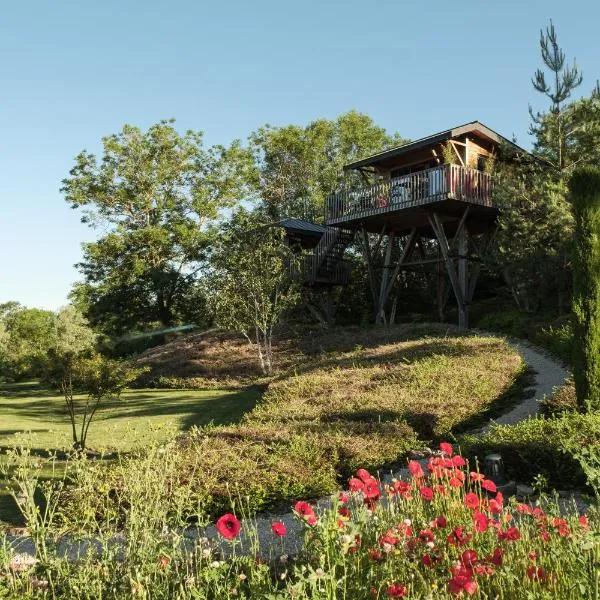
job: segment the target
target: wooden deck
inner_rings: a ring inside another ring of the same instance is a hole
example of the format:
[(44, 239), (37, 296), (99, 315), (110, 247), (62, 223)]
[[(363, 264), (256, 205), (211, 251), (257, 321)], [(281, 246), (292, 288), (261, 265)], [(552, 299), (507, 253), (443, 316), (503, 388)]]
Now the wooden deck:
[(470, 215), (480, 222), (494, 221), (498, 211), (492, 206), (492, 179), (489, 174), (457, 165), (443, 165), (354, 190), (336, 192), (327, 198), (325, 220), (328, 226), (358, 227), (359, 224), (369, 231), (378, 232), (385, 225), (398, 233), (416, 228), (429, 228), (428, 213), (433, 210), (441, 215), (447, 214), (451, 221), (464, 212), (466, 206), (471, 206)]

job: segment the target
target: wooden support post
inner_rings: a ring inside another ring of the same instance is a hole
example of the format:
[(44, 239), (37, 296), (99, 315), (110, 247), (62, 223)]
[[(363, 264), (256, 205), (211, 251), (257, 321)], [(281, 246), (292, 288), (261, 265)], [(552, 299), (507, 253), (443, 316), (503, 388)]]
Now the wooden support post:
[(445, 263), (448, 274), (457, 302), (459, 313), (459, 327), (467, 327), (466, 312), (466, 302), (455, 266), (449, 254), (449, 247), (447, 238), (441, 221), (436, 213), (431, 213), (428, 218), (430, 224), (438, 241), (441, 253)]
[(468, 262), (467, 258), (468, 254), (468, 244), (467, 229), (463, 226), (458, 233), (458, 252), (459, 256), (458, 263), (458, 280), (461, 293), (463, 300), (462, 307), (459, 303), (459, 312), (458, 327), (464, 329), (468, 328), (468, 307), (469, 281)]
[(388, 237), (388, 242), (381, 276), (380, 291), (378, 301), (376, 317), (376, 324), (386, 323), (385, 310), (385, 306), (387, 299), (388, 282), (390, 277), (391, 261), (393, 246), (395, 238), (393, 230), (391, 231)]
[(408, 237), (400, 257), (388, 282), (384, 292), (384, 299), (383, 303), (387, 302), (391, 290), (401, 268), (410, 256), (416, 241), (416, 228), (413, 228)]
[(365, 262), (366, 263), (369, 277), (370, 287), (374, 305), (376, 309), (378, 306), (378, 301), (376, 285), (372, 262), (372, 256), (369, 243), (368, 233), (364, 227), (365, 226), (361, 226), (361, 229), (363, 241), (363, 254)]

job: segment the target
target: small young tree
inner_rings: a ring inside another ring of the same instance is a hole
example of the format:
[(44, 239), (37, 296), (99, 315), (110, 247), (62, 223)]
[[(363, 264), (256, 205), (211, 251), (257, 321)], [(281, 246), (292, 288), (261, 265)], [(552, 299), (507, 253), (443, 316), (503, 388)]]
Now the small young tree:
[(282, 228), (265, 226), (255, 215), (243, 209), (234, 214), (223, 230), (221, 242), (214, 252), (211, 263), (212, 272), (209, 278), (210, 294), (216, 322), (219, 326), (242, 333), (255, 346), (262, 373), (271, 375), (273, 366), (272, 343), (273, 332), (284, 312), (295, 304), (299, 297), (298, 288), (290, 276), (294, 255), (283, 241), (283, 232)]
[(112, 397), (118, 397), (125, 386), (138, 376), (141, 371), (129, 368), (117, 361), (107, 359), (94, 352), (96, 336), (81, 313), (73, 307), (69, 306), (57, 312), (54, 319), (54, 331), (52, 347), (48, 353), (46, 379), (63, 394), (70, 421), (74, 448), (81, 450), (85, 449), (90, 425), (101, 403)]
[(574, 172), (570, 181), (570, 188), (575, 218), (573, 262), (573, 301), (574, 323), (574, 376), (578, 403), (582, 410), (600, 410), (600, 168), (582, 167)]

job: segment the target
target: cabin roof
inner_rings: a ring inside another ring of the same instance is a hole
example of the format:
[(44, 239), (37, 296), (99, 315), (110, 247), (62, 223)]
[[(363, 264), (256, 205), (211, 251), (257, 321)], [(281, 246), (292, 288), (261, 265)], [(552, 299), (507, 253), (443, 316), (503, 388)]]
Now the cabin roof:
[(293, 218), (287, 218), (274, 223), (274, 225), (279, 226), (290, 232), (306, 235), (321, 236), (325, 233), (327, 229), (325, 226), (301, 219)]
[(402, 145), (373, 155), (364, 159), (349, 164), (344, 166), (344, 170), (358, 169), (375, 164), (383, 160), (403, 155), (411, 152), (417, 150), (438, 144), (465, 134), (472, 134), (478, 137), (486, 138), (498, 144), (504, 143), (508, 144), (518, 151), (529, 154), (528, 152), (513, 142), (478, 121), (474, 121), (469, 123), (446, 130)]

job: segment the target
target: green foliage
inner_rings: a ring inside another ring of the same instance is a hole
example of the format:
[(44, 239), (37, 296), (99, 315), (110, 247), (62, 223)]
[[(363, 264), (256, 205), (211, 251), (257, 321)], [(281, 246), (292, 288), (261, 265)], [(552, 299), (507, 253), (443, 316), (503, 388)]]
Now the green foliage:
[(211, 260), (212, 272), (208, 283), (211, 295), (211, 302), (214, 309), (216, 323), (226, 329), (241, 333), (255, 346), (263, 374), (271, 375), (273, 361), (272, 342), (273, 332), (285, 312), (294, 306), (299, 298), (298, 287), (291, 277), (291, 270), (296, 258), (284, 241), (284, 231), (278, 227), (265, 226), (256, 215), (242, 209), (235, 213), (225, 225)]
[(126, 124), (120, 133), (103, 138), (103, 155), (101, 159), (85, 151), (77, 156), (69, 177), (64, 180), (62, 190), (68, 203), (74, 208), (84, 208), (82, 221), (92, 226), (101, 226), (108, 232), (97, 241), (84, 245), (84, 258), (79, 267), (86, 280), (73, 290), (76, 301), (93, 323), (112, 334), (155, 323), (170, 326), (190, 312), (199, 265), (213, 240), (213, 231), (210, 226), (225, 208), (231, 207), (245, 195), (251, 160), (249, 154), (236, 141), (229, 147), (215, 146), (207, 150), (203, 146), (201, 133), (190, 131), (181, 136), (168, 121), (160, 121), (145, 132)]
[(312, 122), (305, 127), (293, 125), (282, 127), (264, 126), (250, 136), (250, 144), (255, 157), (257, 173), (257, 187), (264, 212), (273, 220), (279, 220), (285, 217), (299, 217), (319, 222), (323, 219), (325, 198), (343, 184), (350, 185), (355, 174), (351, 174), (344, 180), (343, 165), (406, 142), (399, 134), (388, 135), (384, 129), (377, 126), (369, 116), (355, 111), (351, 111), (341, 115), (334, 120), (320, 119)]
[(577, 169), (570, 180), (570, 188), (575, 217), (575, 227), (573, 261), (573, 303), (575, 344), (574, 345), (574, 374), (578, 403), (582, 409), (600, 410), (600, 169), (590, 167)]
[(472, 458), (477, 456), (481, 462), (486, 454), (498, 451), (502, 456), (510, 476), (519, 481), (531, 481), (539, 472), (547, 478), (550, 486), (559, 489), (581, 488), (589, 482), (578, 458), (579, 454), (576, 449), (588, 448), (592, 450), (600, 446), (600, 413), (581, 414), (574, 412), (567, 412), (556, 417), (529, 419), (513, 425), (493, 426), (483, 437), (466, 436), (460, 439), (462, 451)]

